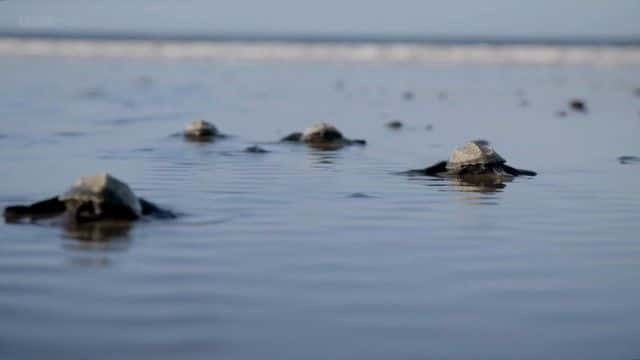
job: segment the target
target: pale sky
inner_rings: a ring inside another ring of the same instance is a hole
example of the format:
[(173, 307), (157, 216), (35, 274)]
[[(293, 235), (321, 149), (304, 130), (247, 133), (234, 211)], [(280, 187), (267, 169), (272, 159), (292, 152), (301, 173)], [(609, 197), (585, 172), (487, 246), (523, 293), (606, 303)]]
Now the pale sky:
[(342, 34), (414, 35), (431, 36), (445, 35), (553, 37), (590, 36), (640, 36), (640, 0), (537, 0), (527, 1), (505, 0), (447, 0), (443, 1), (423, 0), (397, 0), (393, 1), (357, 0), (123, 0), (99, 1), (70, 0), (0, 0), (0, 29), (49, 29), (124, 32), (128, 31), (182, 33), (241, 32), (257, 33)]

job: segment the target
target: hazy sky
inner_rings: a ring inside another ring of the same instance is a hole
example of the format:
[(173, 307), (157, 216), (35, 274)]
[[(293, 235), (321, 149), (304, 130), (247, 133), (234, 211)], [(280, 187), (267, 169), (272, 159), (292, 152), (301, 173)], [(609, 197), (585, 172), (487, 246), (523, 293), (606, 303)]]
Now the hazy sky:
[(512, 36), (640, 36), (640, 0), (535, 0), (527, 1), (505, 0), (446, 0), (442, 1), (414, 0), (379, 1), (371, 0), (121, 0), (99, 1), (73, 0), (0, 0), (0, 28), (55, 29), (83, 29), (117, 31), (170, 32), (271, 32), (335, 34), (444, 35)]

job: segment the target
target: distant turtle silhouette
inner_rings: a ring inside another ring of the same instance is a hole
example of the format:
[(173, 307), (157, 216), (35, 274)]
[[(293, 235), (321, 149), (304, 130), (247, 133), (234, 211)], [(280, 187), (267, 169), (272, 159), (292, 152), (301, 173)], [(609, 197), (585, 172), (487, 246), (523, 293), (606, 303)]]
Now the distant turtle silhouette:
[(308, 128), (302, 132), (294, 132), (281, 139), (282, 142), (299, 142), (304, 143), (314, 148), (327, 149), (329, 150), (336, 149), (349, 145), (365, 145), (367, 141), (359, 139), (347, 139), (342, 134), (335, 126), (327, 123), (318, 123)]
[(216, 138), (221, 138), (226, 136), (220, 133), (216, 126), (204, 120), (200, 119), (188, 123), (185, 128), (183, 133), (185, 137), (189, 140), (193, 141), (204, 142), (212, 141)]
[(634, 156), (622, 156), (618, 157), (619, 164), (640, 164), (640, 157)]
[(401, 129), (404, 125), (400, 120), (392, 120), (385, 124), (387, 128), (395, 130)]
[(580, 112), (586, 112), (587, 110), (586, 104), (584, 100), (578, 99), (574, 99), (569, 102), (569, 104), (570, 108), (575, 111)]

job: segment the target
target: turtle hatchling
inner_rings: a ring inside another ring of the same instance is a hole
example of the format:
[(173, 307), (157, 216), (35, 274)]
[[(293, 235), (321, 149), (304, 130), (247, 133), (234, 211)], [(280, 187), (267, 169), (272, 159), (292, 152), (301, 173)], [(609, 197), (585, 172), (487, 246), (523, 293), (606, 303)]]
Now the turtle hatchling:
[(200, 141), (210, 141), (217, 137), (221, 136), (217, 128), (212, 124), (204, 120), (195, 120), (187, 124), (184, 131), (184, 135), (187, 139), (191, 140)]
[(342, 134), (335, 126), (327, 123), (318, 123), (306, 129), (302, 132), (294, 132), (281, 139), (282, 142), (299, 142), (304, 143), (312, 147), (323, 149), (337, 149), (349, 145), (366, 145), (366, 141), (359, 139), (347, 139)]
[(408, 174), (416, 174), (434, 176), (445, 176), (463, 178), (476, 177), (485, 177), (506, 178), (524, 175), (525, 176), (533, 176), (538, 175), (534, 171), (519, 169), (506, 165), (506, 160), (495, 151), (486, 140), (475, 140), (467, 143), (459, 147), (452, 152), (448, 161), (442, 161), (424, 169), (410, 170)]
[(136, 196), (127, 184), (106, 173), (101, 173), (93, 175), (84, 176), (77, 180), (71, 188), (62, 194), (51, 198), (28, 205), (11, 206), (4, 209), (4, 218), (9, 221), (16, 221), (22, 219), (36, 220), (61, 216), (68, 222), (82, 223), (105, 220), (119, 220), (132, 221), (148, 216), (159, 218), (171, 218), (176, 217), (172, 212), (162, 209), (150, 202)]

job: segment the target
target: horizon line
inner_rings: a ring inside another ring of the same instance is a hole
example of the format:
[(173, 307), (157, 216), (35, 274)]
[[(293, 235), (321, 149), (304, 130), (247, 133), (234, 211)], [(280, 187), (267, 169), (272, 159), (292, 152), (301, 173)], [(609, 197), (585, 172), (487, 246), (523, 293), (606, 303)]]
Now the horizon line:
[(331, 34), (309, 33), (255, 32), (194, 32), (172, 33), (137, 31), (109, 31), (68, 29), (64, 30), (56, 29), (18, 29), (0, 28), (0, 38), (67, 40), (123, 41), (132, 40), (176, 42), (271, 42), (294, 43), (334, 43), (339, 44), (362, 43), (380, 43), (385, 44), (396, 43), (419, 44), (482, 44), (499, 46), (520, 44), (561, 46), (568, 45), (603, 46), (640, 46), (640, 35), (618, 36), (504, 36), (460, 35), (448, 35), (444, 34), (424, 35), (409, 34), (405, 35), (365, 34)]

